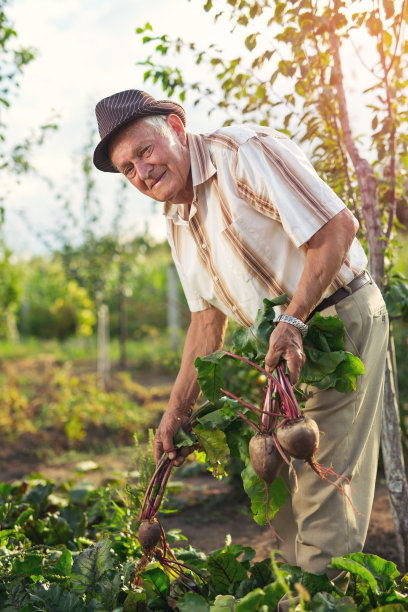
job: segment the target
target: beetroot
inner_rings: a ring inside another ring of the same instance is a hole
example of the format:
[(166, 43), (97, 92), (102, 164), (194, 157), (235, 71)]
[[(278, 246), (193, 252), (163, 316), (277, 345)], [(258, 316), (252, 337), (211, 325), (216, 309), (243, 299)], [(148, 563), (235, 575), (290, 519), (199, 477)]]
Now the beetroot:
[(319, 442), (319, 430), (316, 422), (312, 419), (307, 419), (302, 416), (297, 418), (288, 420), (284, 422), (277, 428), (276, 433), (277, 438), (282, 448), (293, 457), (297, 459), (302, 459), (309, 461), (314, 455), (318, 448)]
[(152, 555), (155, 551), (162, 535), (162, 529), (159, 522), (155, 519), (151, 519), (149, 520), (143, 520), (140, 525), (138, 532), (138, 536), (144, 555), (148, 557)]
[(266, 483), (270, 484), (276, 479), (283, 464), (283, 460), (279, 452), (271, 435), (263, 434), (256, 434), (251, 439), (249, 445), (249, 453), (252, 466), (258, 477)]

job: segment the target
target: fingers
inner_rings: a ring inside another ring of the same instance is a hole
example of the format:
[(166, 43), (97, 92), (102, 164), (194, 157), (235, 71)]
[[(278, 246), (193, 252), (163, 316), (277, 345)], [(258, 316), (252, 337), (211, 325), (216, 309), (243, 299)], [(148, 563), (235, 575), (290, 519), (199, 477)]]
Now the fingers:
[(178, 450), (177, 457), (174, 462), (175, 467), (180, 467), (184, 462), (186, 458), (190, 453), (194, 452), (194, 447), (182, 447), (182, 448)]
[(274, 371), (278, 364), (282, 356), (282, 352), (276, 352), (278, 351), (271, 352), (273, 351), (269, 350), (265, 358), (265, 368), (267, 372), (271, 373)]
[(288, 366), (291, 384), (295, 384), (299, 381), (300, 372), (303, 366), (305, 359), (303, 348), (302, 337), (299, 331), (295, 327), (283, 322), (282, 321), (275, 329), (271, 335), (268, 352), (265, 358), (265, 368), (268, 372), (272, 372), (277, 366), (281, 358), (285, 359)]
[(153, 453), (154, 461), (157, 465), (164, 451), (160, 436), (157, 431), (154, 438), (153, 447)]

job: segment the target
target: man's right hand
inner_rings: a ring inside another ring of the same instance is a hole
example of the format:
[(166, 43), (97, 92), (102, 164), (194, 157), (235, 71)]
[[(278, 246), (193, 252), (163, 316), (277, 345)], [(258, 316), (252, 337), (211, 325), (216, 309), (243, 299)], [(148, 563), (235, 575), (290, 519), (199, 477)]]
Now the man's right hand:
[(169, 459), (174, 461), (174, 466), (180, 466), (184, 461), (186, 456), (194, 450), (190, 447), (184, 447), (178, 450), (174, 448), (174, 439), (179, 429), (189, 418), (185, 415), (180, 415), (173, 409), (169, 407), (164, 414), (161, 421), (154, 438), (154, 459), (157, 464), (163, 453), (166, 453)]

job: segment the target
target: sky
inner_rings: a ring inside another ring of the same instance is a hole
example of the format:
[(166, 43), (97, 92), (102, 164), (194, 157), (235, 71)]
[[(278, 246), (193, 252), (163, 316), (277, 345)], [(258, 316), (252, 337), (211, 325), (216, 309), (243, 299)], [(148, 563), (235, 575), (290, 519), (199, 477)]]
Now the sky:
[[(67, 201), (74, 215), (80, 215), (84, 194), (84, 181), (81, 169), (84, 148), (91, 138), (91, 130), (96, 128), (94, 106), (98, 100), (115, 92), (133, 88), (146, 89), (158, 99), (165, 97), (160, 85), (143, 84), (144, 68), (136, 63), (145, 60), (148, 50), (134, 30), (149, 21), (155, 32), (196, 42), (198, 47), (207, 48), (210, 42), (226, 44), (231, 55), (243, 53), (237, 38), (231, 34), (227, 23), (221, 19), (214, 25), (212, 13), (203, 13), (203, 0), (15, 0), (9, 0), (7, 14), (17, 30), (20, 44), (37, 48), (36, 59), (27, 67), (21, 78), (21, 86), (10, 107), (0, 118), (8, 127), (8, 145), (17, 144), (35, 129), (57, 116), (58, 131), (48, 134), (44, 144), (33, 151), (29, 159), (39, 174), (23, 176), (19, 184), (15, 177), (9, 177), (1, 186), (6, 208), (5, 237), (12, 250), (21, 254), (41, 254), (47, 251), (47, 246), (57, 247), (56, 234), (66, 216), (62, 207)], [(133, 189), (127, 189), (125, 198), (124, 229), (125, 237), (144, 230), (147, 222), (151, 234), (160, 239), (165, 238), (165, 227), (161, 204), (153, 203)], [(101, 210), (100, 221), (101, 231), (109, 231), (112, 225), (122, 184), (122, 177), (94, 170), (94, 177)], [(210, 131), (219, 127), (225, 117), (215, 112), (209, 117), (204, 108), (193, 106), (188, 100), (184, 105), (187, 112), (189, 130), (199, 132)], [(178, 58), (190, 79), (196, 78), (195, 67), (189, 55)], [(72, 224), (69, 229), (70, 239), (78, 239), (80, 229)], [(92, 145), (97, 145), (98, 138), (95, 134)]]
[[(223, 34), (203, 12), (201, 0), (149, 0), (19, 0), (9, 0), (7, 14), (18, 33), (20, 45), (37, 48), (36, 59), (27, 67), (21, 79), (21, 86), (10, 107), (0, 119), (8, 126), (8, 144), (17, 144), (38, 127), (57, 115), (58, 131), (48, 134), (44, 144), (33, 151), (30, 160), (39, 175), (24, 176), (19, 185), (14, 177), (8, 179), (2, 189), (6, 207), (5, 235), (10, 248), (20, 253), (45, 253), (47, 243), (53, 245), (55, 230), (61, 222), (63, 201), (69, 200), (74, 211), (80, 212), (85, 190), (81, 170), (82, 153), (91, 136), (91, 130), (96, 127), (94, 107), (98, 100), (115, 92), (133, 88), (146, 89), (159, 100), (166, 97), (160, 86), (143, 83), (143, 67), (136, 65), (148, 55), (134, 29), (149, 21), (158, 33), (186, 37), (194, 33), (193, 41), (208, 46), (208, 41)], [(147, 221), (151, 233), (159, 238), (166, 236), (161, 204), (154, 204), (135, 190), (127, 190), (125, 223), (128, 234), (143, 230)], [(97, 192), (104, 214), (100, 226), (109, 231), (115, 214), (122, 177), (94, 170)], [(210, 119), (205, 112), (190, 107), (186, 103), (189, 130), (202, 132), (214, 129), (220, 122), (214, 114)], [(39, 177), (45, 177), (53, 182), (53, 190), (44, 179)], [(72, 226), (71, 232), (79, 231)], [(96, 134), (94, 144), (99, 140)]]

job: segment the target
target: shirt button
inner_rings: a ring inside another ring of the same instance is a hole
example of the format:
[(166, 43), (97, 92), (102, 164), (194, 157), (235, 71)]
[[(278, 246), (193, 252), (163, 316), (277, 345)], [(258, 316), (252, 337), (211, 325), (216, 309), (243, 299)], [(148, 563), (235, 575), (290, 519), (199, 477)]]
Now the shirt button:
[(219, 281), (219, 277), (218, 276), (214, 276), (214, 281), (217, 282)]
[(237, 311), (237, 307), (235, 304), (232, 308), (232, 311), (235, 312)]
[(203, 243), (201, 246), (203, 250), (206, 250), (207, 248), (207, 244)]

